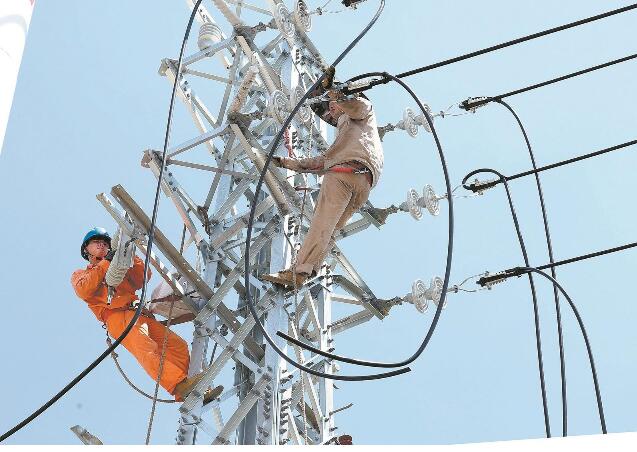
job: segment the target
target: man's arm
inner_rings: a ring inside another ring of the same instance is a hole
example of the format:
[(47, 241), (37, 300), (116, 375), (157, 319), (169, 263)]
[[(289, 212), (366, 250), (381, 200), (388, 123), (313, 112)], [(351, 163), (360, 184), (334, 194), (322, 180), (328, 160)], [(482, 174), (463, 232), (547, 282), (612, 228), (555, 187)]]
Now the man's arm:
[(295, 159), (284, 157), (278, 158), (281, 167), (294, 171), (299, 172), (304, 172), (322, 170), (324, 167), (324, 156), (312, 157), (314, 158)]
[[(144, 266), (144, 262), (138, 257), (134, 255), (134, 262), (133, 266), (129, 269), (127, 273), (127, 277), (132, 287), (136, 290), (141, 289), (143, 284)], [(147, 282), (151, 277), (151, 271), (149, 266), (147, 276)]]
[(92, 268), (84, 270), (78, 270), (74, 272), (71, 278), (71, 283), (78, 297), (84, 299), (88, 298), (95, 293), (104, 279), (105, 274), (109, 267), (110, 262), (106, 260), (102, 260)]

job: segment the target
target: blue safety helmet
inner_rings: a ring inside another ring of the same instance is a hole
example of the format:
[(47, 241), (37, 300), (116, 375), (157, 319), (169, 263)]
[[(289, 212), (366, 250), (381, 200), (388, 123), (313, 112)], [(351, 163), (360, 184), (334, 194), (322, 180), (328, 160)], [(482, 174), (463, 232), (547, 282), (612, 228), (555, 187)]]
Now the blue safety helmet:
[(100, 239), (105, 240), (108, 244), (110, 248), (111, 244), (111, 238), (105, 228), (99, 227), (95, 227), (88, 232), (84, 237), (81, 247), (81, 255), (85, 260), (89, 260), (88, 255), (86, 251), (86, 247), (88, 243), (92, 240), (96, 239)]

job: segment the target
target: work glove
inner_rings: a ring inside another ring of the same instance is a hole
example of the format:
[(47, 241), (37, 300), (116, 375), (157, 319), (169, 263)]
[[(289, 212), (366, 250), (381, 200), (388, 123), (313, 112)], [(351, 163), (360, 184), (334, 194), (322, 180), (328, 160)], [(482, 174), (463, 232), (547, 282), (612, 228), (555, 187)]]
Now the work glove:
[(283, 158), (279, 156), (273, 156), (271, 160), (271, 164), (276, 167), (283, 168), (284, 168), (283, 162)]
[(326, 90), (327, 90), (332, 87), (334, 81), (335, 73), (335, 66), (331, 66), (325, 70), (325, 76), (321, 82), (322, 87)]
[(116, 251), (115, 249), (110, 249), (108, 253), (104, 256), (104, 259), (110, 262), (112, 261), (115, 255)]

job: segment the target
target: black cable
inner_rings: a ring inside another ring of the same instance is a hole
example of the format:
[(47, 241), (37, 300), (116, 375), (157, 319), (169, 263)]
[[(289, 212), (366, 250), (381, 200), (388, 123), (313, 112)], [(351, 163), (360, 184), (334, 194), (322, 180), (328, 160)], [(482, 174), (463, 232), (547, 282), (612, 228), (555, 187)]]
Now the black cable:
[[(524, 267), (518, 267), (506, 271), (497, 278), (493, 278), (497, 275), (482, 277), (477, 283), (484, 286), (486, 280), (502, 281), (506, 278), (512, 276), (521, 276), (526, 273), (531, 281), (531, 273), (538, 273), (552, 281), (564, 295), (568, 302), (576, 317), (586, 344), (590, 364), (593, 376), (602, 432), (607, 434), (600, 391), (591, 348), (583, 322), (574, 304), (568, 295), (558, 282), (552, 277), (542, 271), (544, 269), (576, 261), (581, 259), (576, 258), (563, 261), (557, 262), (534, 268), (528, 264)], [(505, 188), (514, 225), (519, 239), (522, 237), (520, 228), (507, 181), (502, 179)], [(505, 178), (502, 174), (495, 170), (488, 168), (480, 170), (497, 175), (501, 179)], [(582, 258), (592, 257), (597, 255), (606, 254), (613, 251), (609, 250), (604, 252), (593, 253)], [(469, 176), (465, 176), (462, 182), (464, 186)], [(626, 245), (613, 250), (618, 251), (622, 248), (631, 247)], [(636, 243), (631, 246), (637, 246)], [(539, 350), (540, 355), (542, 350)]]
[(548, 279), (553, 283), (554, 287), (557, 287), (567, 300), (576, 318), (585, 342), (593, 379), (599, 418), (602, 431), (603, 434), (607, 434), (607, 430), (603, 408), (603, 404), (601, 396), (597, 374), (591, 347), (583, 321), (574, 303), (562, 286), (558, 282), (556, 279), (537, 268), (530, 267), (522, 268), (520, 269), (529, 272), (537, 273)]
[[(541, 343), (541, 336), (539, 320), (538, 304), (534, 281), (531, 274), (529, 274), (529, 280), (532, 297), (533, 306), (537, 356), (541, 390), (546, 437), (551, 437), (549, 415), (546, 394), (546, 390), (543, 366), (543, 359)], [(503, 183), (505, 188), (508, 201), (517, 236), (525, 264), (528, 268), (530, 265), (526, 248), (517, 216), (508, 184), (505, 180)], [(503, 177), (497, 170), (487, 169), (484, 171), (498, 175), (499, 178)]]
[[(628, 147), (637, 144), (637, 140), (633, 140), (627, 142), (576, 157), (523, 172), (510, 176), (504, 176), (504, 180), (511, 181), (523, 177), (559, 167), (598, 156)], [(502, 183), (502, 179), (498, 179), (492, 181), (481, 183), (463, 184), (463, 188), (473, 191), (473, 192), (482, 191)], [(469, 173), (466, 177), (467, 181), (471, 176), (482, 172), (482, 169)]]
[[(563, 336), (561, 314), (558, 291), (557, 287), (553, 285), (559, 348), (560, 362), (561, 390), (562, 412), (562, 436), (566, 437), (568, 428), (566, 371), (563, 341)], [(537, 172), (535, 174), (536, 183), (541, 209), (545, 235), (549, 259), (550, 263), (554, 263), (554, 258), (550, 232), (547, 215), (540, 178)], [(526, 131), (518, 115), (510, 105), (501, 99), (494, 100), (505, 107), (514, 117), (523, 135), (530, 157), (534, 171), (537, 167), (533, 150)], [(557, 277), (555, 269), (551, 267), (551, 275), (555, 280)]]
[[(278, 347), (261, 322), (250, 292), (250, 260), (246, 258), (244, 270), (244, 282), (246, 290), (246, 299), (248, 307), (256, 325), (274, 351), (290, 364), (302, 371), (326, 379), (346, 381), (364, 381), (392, 377), (411, 371), (409, 367), (388, 372), (371, 375), (352, 376), (336, 375), (320, 372), (296, 362)], [(249, 218), (247, 224), (245, 256), (250, 256), (250, 246), (257, 200), (260, 192), (270, 163), (284, 132), (291, 122), (294, 116), (308, 97), (319, 87), (326, 75), (324, 72), (304, 94), (289, 114), (269, 147), (265, 163), (256, 186), (251, 205)], [(380, 0), (380, 5), (375, 15), (365, 28), (347, 47), (337, 58), (331, 66), (335, 67), (351, 50), (377, 21), (384, 8), (385, 0)]]
[[(492, 46), (466, 54), (445, 60), (405, 72), (397, 75), (398, 78), (402, 78), (428, 71), (459, 62), (468, 59), (515, 45), (538, 38), (554, 33), (562, 31), (599, 20), (636, 9), (637, 4), (633, 4), (617, 9), (613, 10), (594, 16), (556, 27)], [(367, 90), (377, 85), (388, 83), (389, 80), (381, 79), (372, 82), (364, 87), (355, 89), (349, 92), (359, 92)]]
[(178, 62), (178, 67), (172, 92), (165, 136), (162, 158), (162, 165), (159, 174), (154, 203), (151, 223), (149, 230), (147, 249), (144, 265), (144, 271), (142, 287), (142, 291), (138, 306), (132, 319), (122, 333), (115, 341), (112, 346), (108, 347), (99, 357), (77, 376), (59, 392), (37, 410), (14, 427), (5, 433), (0, 438), (0, 442), (5, 440), (24, 427), (36, 418), (50, 407), (63, 396), (96, 367), (122, 342), (129, 333), (140, 316), (143, 308), (147, 285), (147, 275), (154, 238), (154, 231), (159, 204), (159, 199), (167, 152), (170, 136), (170, 132), (172, 121), (172, 115), (176, 91), (181, 69), (183, 55), (193, 22), (199, 6), (203, 0), (197, 0), (190, 17), (182, 43), (180, 54)]
[[(416, 360), (423, 352), (430, 340), (436, 327), (445, 302), (452, 264), (454, 219), (453, 210), (453, 200), (449, 197), (448, 232), (448, 239), (446, 265), (441, 297), (431, 324), (423, 340), (415, 353), (405, 360), (393, 363), (370, 361), (341, 356), (327, 352), (299, 341), (284, 333), (279, 331), (277, 335), (286, 339), (305, 349), (326, 357), (343, 362), (370, 367), (392, 368), (405, 366)], [(399, 84), (410, 94), (420, 108), (430, 127), (437, 147), (445, 180), (447, 193), (452, 193), (451, 183), (443, 151), (430, 114), (416, 95), (406, 83), (394, 76), (386, 73), (367, 73), (354, 77), (351, 81), (377, 75), (382, 75)]]
[(595, 71), (618, 64), (637, 58), (637, 54), (633, 54), (628, 56), (614, 60), (591, 67), (562, 76), (546, 81), (542, 82), (496, 96), (476, 99), (475, 100), (469, 99), (462, 102), (459, 107), (466, 110), (471, 110), (487, 104), (493, 101), (499, 100), (549, 85), (559, 82)]
[[(581, 261), (596, 257), (626, 250), (632, 248), (637, 247), (637, 242), (627, 244), (591, 253), (551, 263), (536, 267), (534, 267), (540, 270), (543, 270), (556, 267)], [(520, 271), (520, 267), (514, 267), (498, 273), (484, 276), (479, 279), (476, 283), (484, 287), (489, 284), (499, 282), (514, 276), (520, 276), (525, 273)]]

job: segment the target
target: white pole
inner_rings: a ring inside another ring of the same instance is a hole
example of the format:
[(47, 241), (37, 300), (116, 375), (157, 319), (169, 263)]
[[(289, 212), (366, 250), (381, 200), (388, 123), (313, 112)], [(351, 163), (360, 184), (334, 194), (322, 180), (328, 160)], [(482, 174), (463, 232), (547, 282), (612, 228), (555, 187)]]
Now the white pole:
[(0, 152), (1, 152), (14, 94), (18, 74), (35, 0), (0, 0)]

